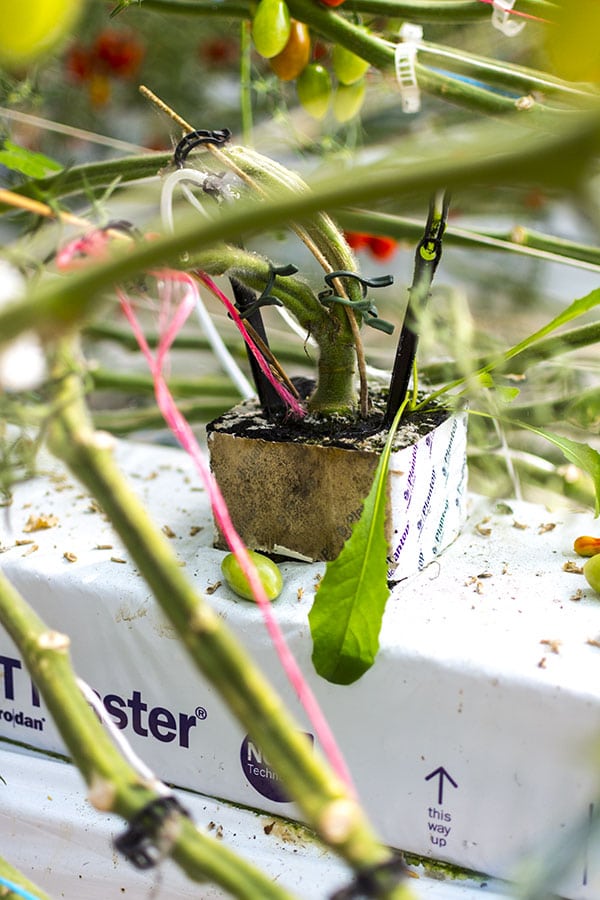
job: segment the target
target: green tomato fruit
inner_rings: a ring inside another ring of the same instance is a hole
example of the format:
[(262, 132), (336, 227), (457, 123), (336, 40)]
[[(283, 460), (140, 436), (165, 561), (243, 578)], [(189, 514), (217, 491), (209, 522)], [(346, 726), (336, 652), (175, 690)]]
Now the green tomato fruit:
[(0, 65), (9, 69), (23, 69), (56, 47), (71, 31), (79, 14), (81, 6), (80, 0), (20, 0), (20, 2), (7, 2), (2, 5), (2, 23), (0, 29)]
[[(254, 551), (248, 550), (249, 555), (257, 570), (262, 585), (269, 600), (275, 600), (281, 592), (283, 585), (283, 580), (280, 570), (272, 560), (261, 554)], [(239, 564), (234, 554), (230, 553), (223, 560), (221, 566), (222, 573), (229, 587), (239, 596), (245, 599), (254, 600), (250, 585)]]
[(588, 560), (583, 567), (583, 572), (586, 579), (593, 590), (600, 594), (600, 554), (596, 554), (588, 559)]
[(328, 110), (332, 91), (331, 78), (328, 71), (321, 64), (313, 63), (306, 67), (297, 80), (296, 86), (298, 99), (303, 108), (313, 117), (317, 119), (323, 119)]
[(260, 0), (252, 24), (252, 36), (255, 47), (258, 53), (265, 58), (269, 59), (280, 53), (285, 47), (289, 39), (291, 30), (291, 17), (285, 0)]
[(364, 101), (366, 90), (366, 85), (364, 80), (348, 85), (338, 84), (333, 101), (333, 111), (335, 119), (340, 123), (344, 123), (352, 119), (359, 113)]
[(369, 67), (369, 63), (351, 51), (340, 45), (334, 45), (332, 57), (333, 70), (339, 82), (344, 85), (350, 85), (361, 80), (365, 74)]

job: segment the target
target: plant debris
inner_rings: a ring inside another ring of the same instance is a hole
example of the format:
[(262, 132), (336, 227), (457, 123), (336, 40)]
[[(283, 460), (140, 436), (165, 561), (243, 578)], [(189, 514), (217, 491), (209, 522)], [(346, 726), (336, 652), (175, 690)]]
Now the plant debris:
[(58, 517), (52, 514), (32, 514), (29, 517), (22, 530), (27, 533), (34, 532), (51, 528), (55, 526), (59, 523)]

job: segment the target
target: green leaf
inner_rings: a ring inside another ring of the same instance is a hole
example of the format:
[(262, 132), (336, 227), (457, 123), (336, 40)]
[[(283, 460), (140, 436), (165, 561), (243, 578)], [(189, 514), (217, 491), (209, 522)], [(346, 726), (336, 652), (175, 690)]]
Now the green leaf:
[(61, 165), (43, 154), (25, 149), (5, 139), (0, 155), (0, 165), (33, 179), (42, 178), (52, 172), (56, 172), (62, 169)]
[(595, 516), (600, 515), (600, 453), (587, 444), (569, 439), (521, 421), (511, 420), (511, 424), (524, 428), (544, 438), (560, 449), (566, 458), (592, 477), (595, 494)]
[(336, 560), (327, 564), (325, 575), (321, 581), (309, 617), (313, 646), (312, 660), (318, 674), (332, 683), (350, 684), (357, 680), (372, 666), (379, 648), (379, 635), (384, 611), (389, 594), (387, 583), (387, 561), (388, 547), (385, 535), (385, 522), (387, 499), (387, 476), (393, 439), (406, 402), (397, 414), (390, 430), (386, 444), (378, 465), (370, 492), (364, 503), (362, 514)]
[[(587, 295), (574, 301), (556, 317), (540, 329), (511, 348), (503, 354), (502, 361), (508, 361), (529, 348), (555, 330), (600, 304), (600, 289), (596, 289)], [(483, 371), (489, 371), (499, 363), (493, 363)]]
[(520, 389), (516, 387), (513, 387), (501, 385), (496, 385), (495, 389), (499, 396), (502, 401), (507, 404), (512, 403), (520, 394)]

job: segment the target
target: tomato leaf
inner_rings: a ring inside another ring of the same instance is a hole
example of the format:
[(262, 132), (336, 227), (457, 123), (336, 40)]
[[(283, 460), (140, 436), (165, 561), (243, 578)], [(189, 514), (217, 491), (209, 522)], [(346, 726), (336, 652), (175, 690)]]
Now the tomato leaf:
[[(505, 352), (501, 358), (502, 362), (510, 360), (529, 349), (556, 329), (581, 315), (600, 304), (600, 289), (596, 289), (583, 297), (576, 299), (559, 314), (544, 326)], [(483, 371), (488, 372), (495, 368), (497, 362), (485, 367)]]
[(19, 173), (33, 179), (42, 178), (51, 172), (59, 171), (63, 166), (41, 153), (28, 150), (19, 146), (8, 140), (5, 140), (0, 155), (0, 166)]
[(309, 617), (313, 646), (312, 660), (318, 674), (332, 683), (350, 684), (357, 680), (372, 666), (379, 648), (379, 635), (384, 611), (389, 594), (387, 582), (387, 561), (388, 547), (385, 535), (385, 522), (387, 499), (387, 477), (393, 439), (404, 408), (404, 403), (395, 418), (377, 468), (371, 489), (364, 503), (362, 514), (338, 557), (327, 565), (325, 574), (320, 583)]
[(565, 457), (592, 477), (595, 494), (595, 516), (600, 515), (600, 453), (589, 445), (581, 442), (575, 441), (521, 421), (513, 420), (512, 423), (535, 433), (544, 438), (561, 450)]

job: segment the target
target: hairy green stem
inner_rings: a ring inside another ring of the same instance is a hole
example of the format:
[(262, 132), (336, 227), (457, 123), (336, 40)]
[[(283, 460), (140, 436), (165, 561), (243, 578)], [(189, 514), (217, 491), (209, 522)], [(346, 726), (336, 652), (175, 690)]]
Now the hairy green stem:
[[(49, 425), (48, 440), (52, 450), (97, 499), (197, 666), (262, 750), (311, 825), (323, 840), (358, 870), (390, 859), (390, 851), (380, 844), (357, 803), (337, 776), (330, 771), (309, 745), (301, 729), (293, 720), (278, 697), (220, 619), (199, 595), (187, 579), (166, 539), (149, 518), (144, 508), (116, 465), (106, 439), (92, 430), (83, 400), (80, 381), (69, 343), (63, 342), (55, 353), (53, 371), (56, 387), (57, 414)], [(409, 897), (403, 888), (384, 894), (392, 898)]]
[[(164, 417), (156, 405), (152, 405), (144, 408), (129, 408), (106, 411), (94, 411), (93, 416), (93, 422), (96, 427), (116, 435), (125, 435), (145, 429), (165, 429)], [(206, 398), (201, 401), (178, 401), (178, 408), (190, 423), (205, 423), (225, 413), (232, 405), (230, 401)]]
[[(322, 208), (330, 210), (362, 202), (374, 203), (379, 200), (443, 188), (451, 190), (464, 186), (532, 182), (573, 188), (585, 174), (587, 162), (600, 143), (598, 117), (583, 114), (573, 120), (571, 127), (557, 127), (555, 131), (526, 132), (505, 120), (501, 127), (488, 122), (470, 128), (467, 142), (463, 125), (457, 133), (448, 132), (443, 143), (404, 141), (404, 162), (400, 167), (395, 156), (382, 159), (378, 166), (355, 166), (351, 178), (324, 179), (314, 183), (312, 192), (299, 194), (283, 192), (269, 204), (243, 201), (228, 208), (217, 218), (199, 220), (197, 216), (184, 217), (174, 234), (124, 250), (118, 248), (109, 262), (95, 265), (61, 278), (39, 283), (24, 300), (0, 310), (0, 345), (33, 326), (42, 333), (68, 329), (98, 314), (98, 294), (116, 283), (165, 261), (176, 261), (181, 253), (192, 251), (199, 246), (212, 246), (224, 240), (236, 240), (245, 234), (277, 226), (291, 219), (303, 221)], [(570, 165), (565, 167), (564, 158), (570, 158)]]
[[(450, 102), (487, 115), (501, 115), (521, 110), (524, 124), (530, 127), (541, 125), (549, 117), (557, 112), (538, 101), (532, 101), (523, 106), (515, 102), (514, 98), (492, 92), (483, 87), (451, 77), (428, 68), (418, 56), (415, 68), (417, 83), (421, 89)], [(326, 40), (343, 45), (380, 70), (393, 69), (395, 45), (370, 32), (366, 31), (341, 15), (335, 10), (309, 0), (288, 0), (288, 6), (293, 17), (303, 21)], [(523, 85), (523, 93), (528, 93), (536, 77), (535, 71), (508, 66), (511, 72), (510, 79), (512, 87), (516, 84)], [(475, 56), (469, 64), (469, 71), (483, 81), (491, 74), (492, 65), (483, 59), (478, 69)], [(500, 67), (493, 66), (494, 78), (501, 79)], [(557, 92), (561, 84), (559, 80), (551, 80)], [(589, 93), (593, 103), (594, 95)]]
[[(127, 157), (106, 161), (81, 164), (61, 171), (54, 175), (28, 182), (15, 189), (15, 193), (38, 200), (63, 199), (77, 194), (88, 193), (93, 189), (105, 190), (107, 185), (113, 183), (122, 184), (155, 176), (164, 167), (172, 161), (172, 153), (161, 153), (149, 152), (143, 155)], [(14, 207), (0, 203), (0, 212), (14, 212)]]
[[(178, 397), (219, 396), (226, 400), (234, 401), (239, 397), (239, 393), (228, 377), (215, 375), (202, 377), (196, 379), (172, 377), (168, 379), (168, 385), (173, 396)], [(145, 374), (111, 370), (91, 367), (88, 374), (95, 390), (113, 390), (121, 392), (146, 393), (154, 393), (154, 383), (152, 377)]]
[[(47, 706), (74, 761), (88, 785), (90, 802), (101, 811), (113, 811), (129, 820), (160, 795), (152, 784), (148, 784), (118, 752), (80, 691), (69, 657), (69, 638), (48, 628), (0, 572), (0, 620), (18, 647), (29, 671)], [(178, 816), (173, 834), (172, 857), (194, 881), (213, 880), (235, 896), (249, 900), (289, 900), (290, 895), (265, 875), (227, 849), (221, 842), (200, 832), (187, 817)]]
[(253, 125), (252, 94), (252, 52), (250, 26), (249, 22), (243, 21), (240, 26), (240, 105), (242, 129), (242, 139), (244, 144), (250, 144)]
[[(107, 322), (92, 322), (85, 328), (84, 335), (93, 340), (111, 341), (136, 352), (139, 348), (135, 337), (131, 331)], [(274, 338), (269, 342), (272, 350), (278, 359), (300, 365), (311, 365), (311, 359), (303, 348), (298, 349), (294, 344)], [(212, 349), (209, 341), (201, 335), (181, 332), (174, 341), (173, 348), (177, 350), (193, 350), (204, 351)], [(225, 345), (230, 352), (241, 360), (245, 360), (245, 354), (240, 340), (223, 337)], [(154, 331), (145, 331), (145, 337), (150, 347), (154, 348), (159, 345), (160, 335)]]
[[(522, 374), (535, 364), (549, 360), (563, 354), (589, 347), (600, 341), (600, 321), (564, 331), (559, 334), (541, 339), (506, 361), (492, 355), (473, 359), (473, 372), (490, 371), (490, 366), (494, 366), (500, 373)], [(461, 367), (454, 362), (429, 363), (422, 367), (421, 372), (428, 382), (435, 385), (452, 380), (454, 384), (463, 383), (460, 377)]]
[[(38, 900), (51, 900), (48, 894), (35, 885), (20, 872), (6, 861), (0, 858), (0, 875), (17, 886), (24, 889)], [(22, 900), (22, 894), (14, 892), (0, 883), (0, 896), (6, 900)]]
[[(490, 10), (475, 0), (393, 0), (352, 0), (352, 10), (357, 12), (418, 22), (447, 23), (459, 23), (482, 20), (490, 17)], [(143, 9), (177, 15), (220, 16), (230, 18), (251, 16), (253, 8), (252, 2), (243, 3), (238, 0), (226, 0), (220, 3), (213, 0), (142, 0)], [(543, 0), (520, 0), (519, 10), (534, 15), (551, 19), (557, 8), (556, 4)], [(138, 6), (135, 0), (129, 6)]]
[[(494, 250), (544, 258), (546, 254), (552, 254), (554, 261), (569, 265), (585, 264), (581, 267), (600, 269), (600, 251), (597, 247), (548, 235), (517, 225), (508, 230), (486, 230), (476, 231), (449, 224), (445, 232), (445, 242), (446, 246), (469, 247), (478, 247), (483, 250)], [(336, 216), (340, 224), (347, 230), (388, 236), (398, 240), (411, 239), (419, 240), (422, 230), (422, 223), (416, 219), (358, 209), (340, 210)]]

